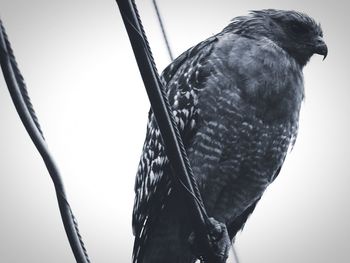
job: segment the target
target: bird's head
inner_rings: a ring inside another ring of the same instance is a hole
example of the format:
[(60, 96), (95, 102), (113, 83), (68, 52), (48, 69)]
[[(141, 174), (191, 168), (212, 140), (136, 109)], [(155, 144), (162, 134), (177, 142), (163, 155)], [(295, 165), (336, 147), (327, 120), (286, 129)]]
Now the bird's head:
[(328, 51), (327, 46), (323, 39), (323, 33), (320, 24), (316, 23), (314, 19), (303, 13), (293, 11), (289, 11), (270, 9), (264, 9), (266, 10), (252, 11), (249, 16), (239, 17), (232, 21), (233, 30), (237, 33), (243, 34), (249, 37), (265, 37), (269, 38), (295, 58), (298, 63), (303, 66), (307, 63), (313, 54), (318, 54), (322, 55), (326, 58)]

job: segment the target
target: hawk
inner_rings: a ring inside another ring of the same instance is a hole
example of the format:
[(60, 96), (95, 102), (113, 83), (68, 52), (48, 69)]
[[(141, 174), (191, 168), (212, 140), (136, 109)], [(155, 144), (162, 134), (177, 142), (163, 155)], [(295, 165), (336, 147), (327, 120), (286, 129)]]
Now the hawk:
[[(304, 94), (303, 77), (303, 68), (315, 52), (326, 57), (328, 51), (320, 25), (307, 15), (299, 12), (267, 9), (256, 11), (252, 11), (247, 15), (234, 18), (222, 31), (184, 52), (165, 69), (161, 76), (197, 182), (208, 214), (217, 221), (226, 225), (231, 241), (243, 226), (267, 187), (277, 177), (288, 151), (293, 145), (297, 136), (299, 113)], [(165, 152), (162, 138), (152, 111), (149, 112), (146, 137), (137, 173), (135, 188), (136, 194), (133, 215), (133, 229), (135, 237), (133, 256), (133, 262), (144, 263), (188, 263), (196, 261), (196, 257), (188, 241), (193, 230), (191, 226), (188, 209), (179, 186), (174, 183), (171, 166)]]

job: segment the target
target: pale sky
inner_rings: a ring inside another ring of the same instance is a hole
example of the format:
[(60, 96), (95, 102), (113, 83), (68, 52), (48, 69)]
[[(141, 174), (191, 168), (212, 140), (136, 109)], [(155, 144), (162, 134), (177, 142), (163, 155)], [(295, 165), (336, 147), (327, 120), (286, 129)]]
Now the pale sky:
[[(7, 30), (49, 146), (61, 170), (71, 205), (75, 213), (92, 262), (130, 262), (132, 247), (131, 215), (134, 195), (133, 190), (134, 180), (144, 138), (149, 104), (117, 6), (114, 1), (87, 0), (32, 0), (0, 0), (0, 15)], [(350, 263), (350, 244), (349, 151), (350, 147), (349, 132), (350, 95), (349, 86), (349, 5), (347, 1), (276, 0), (260, 1), (242, 1), (158, 0), (172, 47), (176, 56), (193, 45), (219, 31), (235, 16), (247, 14), (248, 10), (267, 8), (290, 9), (306, 12), (322, 24), (329, 51), (329, 57), (323, 62), (321, 57), (315, 56), (304, 70), (306, 97), (301, 114), (299, 137), (278, 178), (268, 189), (242, 233), (238, 235), (236, 244), (241, 263), (327, 263)], [(18, 263), (23, 262), (74, 262), (60, 217), (52, 182), (40, 157), (29, 138), (15, 111), (3, 78), (0, 77), (0, 262)], [(151, 0), (137, 1), (159, 70), (163, 69), (169, 61)]]

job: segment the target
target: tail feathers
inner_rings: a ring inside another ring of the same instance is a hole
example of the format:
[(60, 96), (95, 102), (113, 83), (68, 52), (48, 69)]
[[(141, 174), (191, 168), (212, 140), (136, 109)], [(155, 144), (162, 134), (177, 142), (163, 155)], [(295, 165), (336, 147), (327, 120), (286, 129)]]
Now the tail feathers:
[(168, 233), (167, 237), (161, 235), (154, 237), (147, 247), (144, 255), (144, 259), (141, 263), (165, 263), (163, 262), (172, 263), (191, 263), (195, 262), (195, 258), (189, 249), (189, 245), (181, 240), (177, 237), (171, 235), (174, 233)]
[(151, 229), (146, 229), (149, 231), (147, 240), (142, 248), (143, 252), (140, 258), (135, 262), (142, 263), (192, 263), (197, 260), (191, 251), (190, 244), (188, 240), (191, 231), (189, 219), (185, 203), (180, 201), (183, 199), (175, 192), (169, 199), (164, 209), (156, 222), (153, 223)]

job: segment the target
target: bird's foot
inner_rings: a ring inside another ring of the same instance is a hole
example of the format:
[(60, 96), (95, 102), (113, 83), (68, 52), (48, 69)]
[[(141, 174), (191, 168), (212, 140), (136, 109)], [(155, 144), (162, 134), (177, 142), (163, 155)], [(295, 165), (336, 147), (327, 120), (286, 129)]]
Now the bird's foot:
[(189, 237), (189, 242), (191, 246), (193, 253), (200, 259), (207, 257), (212, 258), (207, 262), (214, 263), (225, 263), (228, 257), (230, 246), (231, 248), (231, 243), (226, 226), (225, 224), (218, 221), (213, 218), (209, 218), (208, 227), (208, 233), (207, 238), (208, 238), (211, 251), (209, 252), (204, 250), (199, 243), (193, 231)]

